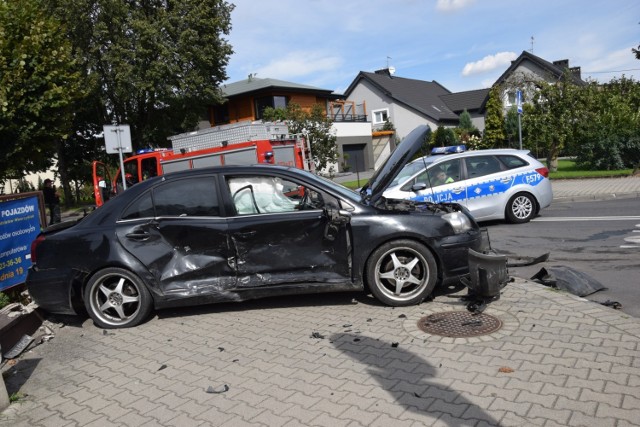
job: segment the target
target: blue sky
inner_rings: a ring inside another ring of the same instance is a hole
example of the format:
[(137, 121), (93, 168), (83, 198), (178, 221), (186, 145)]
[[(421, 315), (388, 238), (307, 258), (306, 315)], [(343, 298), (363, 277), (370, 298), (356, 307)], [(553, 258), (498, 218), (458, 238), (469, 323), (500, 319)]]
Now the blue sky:
[(233, 28), (228, 38), (234, 50), (227, 68), (228, 83), (244, 79), (251, 73), (260, 78), (274, 78), (344, 92), (360, 71), (372, 72), (390, 65), (396, 69), (396, 76), (428, 81), (435, 80), (453, 92), (485, 88), (490, 86), (525, 49), (548, 61), (569, 59), (571, 66), (581, 66), (583, 79), (605, 81), (624, 75), (640, 82), (640, 63), (630, 50), (640, 44), (640, 1), (636, 0), (257, 0), (228, 0), (236, 6), (231, 15)]

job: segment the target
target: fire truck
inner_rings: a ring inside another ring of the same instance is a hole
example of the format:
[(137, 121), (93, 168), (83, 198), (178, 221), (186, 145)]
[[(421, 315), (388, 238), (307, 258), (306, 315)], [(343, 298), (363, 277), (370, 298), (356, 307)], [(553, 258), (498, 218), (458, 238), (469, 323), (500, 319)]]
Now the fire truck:
[[(245, 122), (219, 126), (169, 137), (173, 148), (153, 149), (143, 149), (124, 160), (124, 172), (126, 188), (149, 178), (180, 170), (230, 164), (243, 165), (260, 163), (284, 165), (310, 170), (304, 139), (294, 135), (290, 135), (286, 123)], [(121, 180), (122, 172), (120, 168), (112, 179), (107, 167), (101, 162), (93, 161), (93, 185), (96, 205), (100, 206), (120, 192), (126, 189)]]

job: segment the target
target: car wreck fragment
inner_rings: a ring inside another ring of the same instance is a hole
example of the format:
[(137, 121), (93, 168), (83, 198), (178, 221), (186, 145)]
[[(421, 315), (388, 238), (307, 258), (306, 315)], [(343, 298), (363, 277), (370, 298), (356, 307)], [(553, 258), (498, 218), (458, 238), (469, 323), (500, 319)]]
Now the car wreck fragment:
[[(104, 328), (131, 327), (143, 322), (155, 308), (247, 300), (270, 296), (358, 290), (372, 293), (383, 305), (402, 306), (417, 304), (429, 297), (437, 285), (456, 282), (469, 273), (469, 253), (488, 254), (489, 240), (465, 207), (458, 204), (393, 200), (383, 197), (386, 186), (419, 149), (431, 130), (421, 125), (406, 138), (360, 191), (356, 192), (304, 170), (270, 165), (224, 166), (181, 171), (149, 179), (134, 186), (77, 222), (44, 230), (32, 245), (32, 265), (27, 278), (27, 289), (40, 307), (53, 313), (73, 314), (86, 310), (98, 326)], [(492, 271), (493, 259), (474, 255), (478, 271)]]

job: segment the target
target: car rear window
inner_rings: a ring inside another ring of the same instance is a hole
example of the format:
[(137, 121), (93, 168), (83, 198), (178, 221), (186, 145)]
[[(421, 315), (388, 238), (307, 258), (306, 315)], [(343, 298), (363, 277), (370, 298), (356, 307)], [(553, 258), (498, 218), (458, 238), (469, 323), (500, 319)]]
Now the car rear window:
[(500, 155), (498, 157), (503, 164), (508, 168), (506, 169), (513, 169), (529, 165), (530, 164), (523, 159), (517, 156), (509, 155)]

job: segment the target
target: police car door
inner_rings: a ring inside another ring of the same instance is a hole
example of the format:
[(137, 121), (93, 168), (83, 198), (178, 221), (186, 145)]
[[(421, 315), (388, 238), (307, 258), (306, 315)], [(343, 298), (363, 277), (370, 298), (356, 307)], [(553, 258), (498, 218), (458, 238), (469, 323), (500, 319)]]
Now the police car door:
[(478, 155), (464, 158), (468, 180), (467, 191), (467, 206), (476, 220), (481, 220), (492, 217), (500, 217), (506, 203), (507, 191), (510, 188), (513, 177), (513, 173), (505, 168), (494, 155)]
[(467, 187), (466, 182), (462, 179), (461, 168), (461, 163), (459, 159), (450, 159), (430, 166), (427, 170), (419, 174), (412, 182), (414, 189), (424, 187), (416, 192), (415, 196), (411, 197), (413, 200), (426, 201), (430, 201), (435, 203), (456, 202), (465, 205), (467, 194)]

